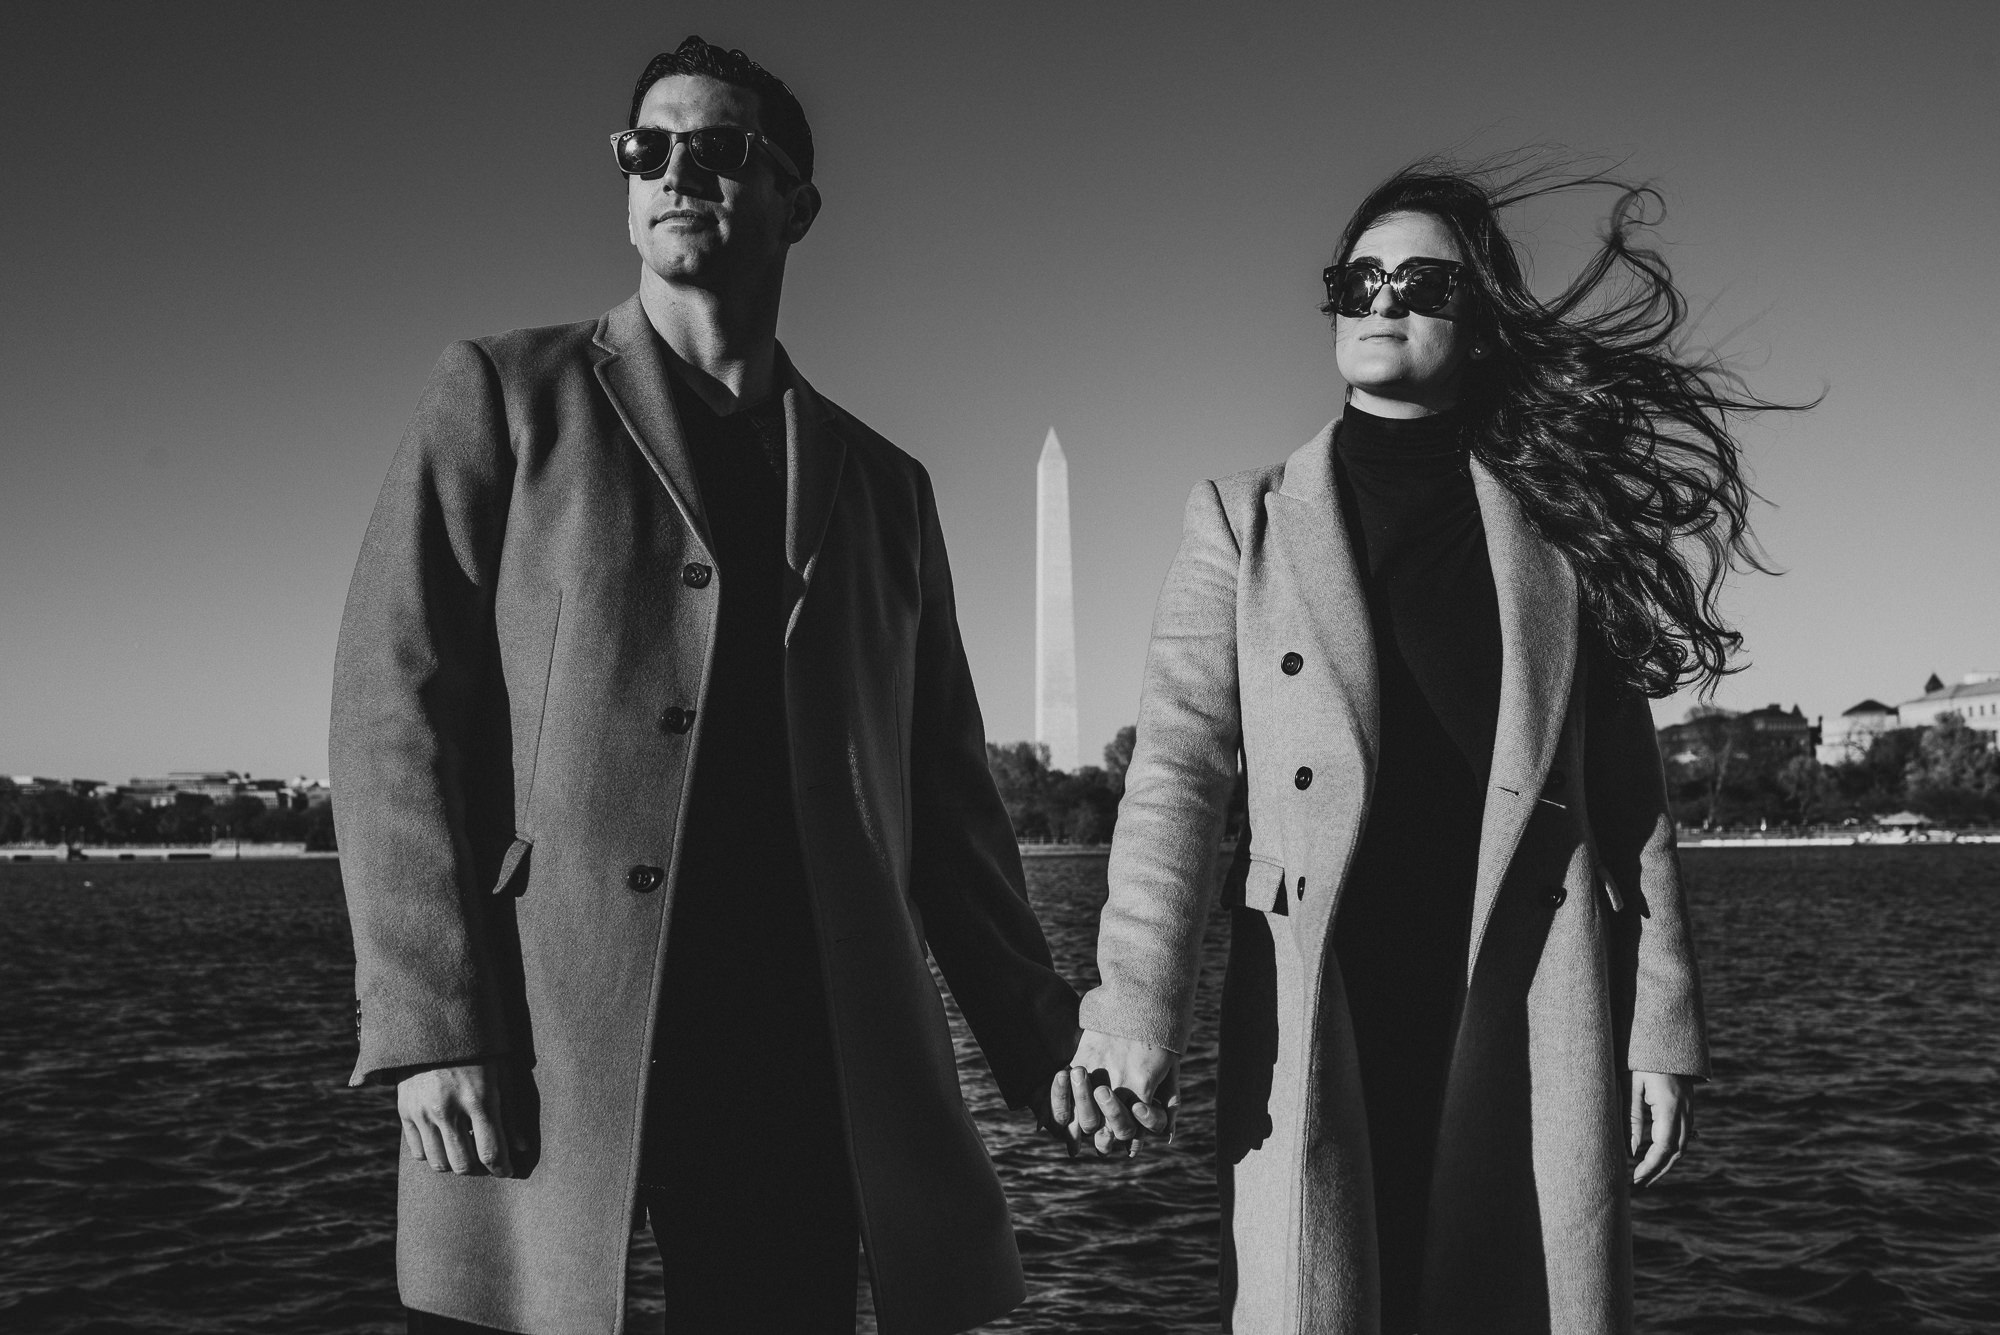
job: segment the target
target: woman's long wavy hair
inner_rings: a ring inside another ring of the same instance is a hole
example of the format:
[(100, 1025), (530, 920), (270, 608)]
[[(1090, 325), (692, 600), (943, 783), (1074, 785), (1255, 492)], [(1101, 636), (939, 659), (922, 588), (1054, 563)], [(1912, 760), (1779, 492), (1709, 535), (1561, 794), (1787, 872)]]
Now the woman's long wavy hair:
[[(1687, 351), (1687, 304), (1659, 253), (1635, 244), (1634, 232), (1658, 222), (1659, 193), (1603, 176), (1558, 175), (1548, 169), (1468, 168), (1429, 158), (1399, 171), (1369, 194), (1343, 230), (1334, 262), (1346, 262), (1366, 228), (1392, 213), (1429, 213), (1453, 231), (1473, 280), (1472, 340), (1490, 351), (1465, 363), (1469, 448), (1509, 489), (1539, 532), (1565, 554), (1577, 577), (1586, 618), (1608, 663), (1625, 683), (1657, 698), (1694, 682), (1706, 693), (1728, 672), (1743, 637), (1720, 618), (1716, 599), (1728, 573), (1745, 569), (1770, 572), (1750, 532), (1747, 510), (1756, 496), (1746, 479), (1730, 419), (1753, 411), (1810, 407), (1759, 400), (1717, 356)], [(1598, 248), (1567, 288), (1545, 302), (1529, 292), (1515, 246), (1500, 225), (1499, 211), (1532, 198), (1579, 187), (1611, 187), (1620, 191)]]

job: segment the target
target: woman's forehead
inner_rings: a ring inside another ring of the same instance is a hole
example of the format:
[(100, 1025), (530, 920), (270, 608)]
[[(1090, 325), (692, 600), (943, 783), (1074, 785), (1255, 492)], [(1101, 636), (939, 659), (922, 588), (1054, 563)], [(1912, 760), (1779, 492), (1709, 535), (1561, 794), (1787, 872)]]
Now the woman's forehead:
[(1387, 214), (1370, 224), (1357, 239), (1351, 255), (1352, 259), (1371, 258), (1391, 269), (1404, 260), (1413, 256), (1460, 261), (1464, 258), (1453, 234), (1443, 221), (1432, 214), (1406, 211)]

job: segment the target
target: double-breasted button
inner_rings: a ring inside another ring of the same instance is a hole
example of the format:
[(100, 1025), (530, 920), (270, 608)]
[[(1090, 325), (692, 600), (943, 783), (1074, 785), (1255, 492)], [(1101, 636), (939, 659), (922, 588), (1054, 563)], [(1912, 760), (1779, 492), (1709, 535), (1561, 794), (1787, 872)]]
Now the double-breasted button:
[(670, 706), (661, 713), (659, 722), (662, 730), (673, 733), (685, 733), (690, 730), (695, 719), (695, 711), (678, 706)]
[(1296, 897), (1302, 900), (1306, 884), (1305, 877), (1302, 875), (1297, 878), (1295, 891)]
[(1548, 888), (1546, 892), (1546, 901), (1551, 909), (1559, 908), (1566, 902), (1567, 894), (1566, 886), (1556, 885)]
[(701, 589), (708, 585), (712, 576), (712, 568), (706, 564), (691, 562), (684, 566), (682, 577), (683, 582), (688, 588)]
[(1297, 675), (1302, 669), (1304, 660), (1298, 652), (1287, 652), (1281, 659), (1281, 671), (1286, 675)]
[(1308, 789), (1313, 781), (1313, 771), (1308, 767), (1302, 766), (1297, 769), (1294, 778), (1295, 786), (1300, 790)]
[(638, 893), (649, 893), (658, 888), (664, 878), (663, 870), (659, 867), (641, 864), (630, 867), (626, 880), (629, 889)]

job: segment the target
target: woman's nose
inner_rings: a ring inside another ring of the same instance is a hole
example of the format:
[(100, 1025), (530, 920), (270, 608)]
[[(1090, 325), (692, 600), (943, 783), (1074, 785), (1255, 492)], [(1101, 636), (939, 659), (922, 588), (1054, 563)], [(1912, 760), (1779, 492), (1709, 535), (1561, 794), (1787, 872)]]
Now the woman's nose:
[(1370, 308), (1370, 314), (1393, 318), (1400, 317), (1406, 313), (1397, 296), (1393, 284), (1385, 281), (1377, 291)]

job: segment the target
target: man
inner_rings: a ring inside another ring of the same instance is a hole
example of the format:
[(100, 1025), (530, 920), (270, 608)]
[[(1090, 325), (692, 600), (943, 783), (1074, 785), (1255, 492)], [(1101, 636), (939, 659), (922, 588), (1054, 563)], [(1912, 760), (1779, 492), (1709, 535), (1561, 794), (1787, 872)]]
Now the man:
[(788, 88), (745, 56), (692, 38), (646, 67), (615, 151), (628, 180), (628, 232), (643, 261), (639, 295), (597, 320), (464, 342), (446, 351), (383, 490), (353, 581), (336, 668), (331, 745), (357, 969), (358, 1083), (396, 1083), (406, 1146), (399, 1195), (398, 1274), (412, 1330), (618, 1331), (634, 1210), (649, 1216), (665, 1261), (670, 1330), (852, 1331), (858, 1243), (864, 1243), (883, 1332), (958, 1331), (1004, 1313), (1024, 1294), (1005, 1202), (957, 1087), (953, 1050), (925, 954), (935, 955), (1011, 1106), (1033, 1104), (1074, 1047), (1076, 996), (1057, 975), (1026, 899), (1009, 823), (991, 782), (931, 487), (922, 467), (809, 387), (774, 339), (786, 259), (820, 210), (808, 123)]

